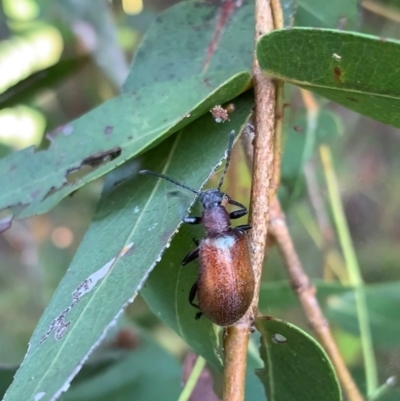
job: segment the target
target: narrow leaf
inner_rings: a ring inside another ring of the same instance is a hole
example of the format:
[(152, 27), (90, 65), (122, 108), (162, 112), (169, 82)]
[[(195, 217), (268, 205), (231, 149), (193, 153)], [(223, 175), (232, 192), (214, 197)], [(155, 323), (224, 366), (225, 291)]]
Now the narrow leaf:
[[(133, 64), (122, 95), (107, 102), (76, 120), (50, 133), (51, 145), (48, 150), (36, 152), (33, 148), (25, 149), (0, 160), (0, 210), (12, 206), (22, 207), (29, 205), (25, 210), (17, 210), (21, 218), (48, 211), (67, 195), (159, 143), (164, 138), (177, 131), (208, 111), (215, 105), (226, 102), (236, 97), (250, 86), (250, 73), (252, 61), (253, 25), (253, 5), (247, 0), (228, 12), (222, 26), (218, 25), (219, 17), (224, 8), (205, 1), (180, 3), (160, 16), (149, 30), (138, 52)], [(70, 174), (78, 171), (81, 177), (75, 178)], [(82, 167), (90, 170), (84, 173)]]
[[(259, 307), (261, 311), (268, 311), (272, 309), (286, 309), (298, 306), (300, 306), (299, 300), (287, 280), (277, 281), (265, 282), (261, 284), (260, 293)], [(320, 303), (328, 302), (330, 297), (347, 293), (352, 290), (352, 287), (343, 285), (337, 282), (328, 282), (321, 280), (313, 280), (312, 283), (316, 288), (316, 295)]]
[(295, 18), (295, 25), (301, 26), (342, 29), (351, 30), (351, 29), (355, 30), (357, 26), (359, 18), (358, 13), (359, 15), (357, 0), (333, 0), (324, 2), (317, 0), (298, 0), (297, 2), (298, 6)]
[[(125, 350), (122, 357), (106, 370), (77, 384), (72, 383), (71, 390), (62, 397), (62, 401), (104, 401), (115, 400), (122, 401), (141, 400), (158, 401), (178, 399), (181, 389), (181, 368), (179, 362), (153, 341), (148, 333), (141, 333), (140, 342), (134, 350)], [(153, 385), (156, 379), (158, 385)]]
[(262, 335), (260, 353), (264, 363), (264, 369), (258, 371), (258, 375), (264, 386), (269, 401), (308, 401), (312, 400), (325, 401), (341, 401), (341, 393), (333, 367), (325, 352), (313, 338), (297, 327), (289, 323), (269, 317), (256, 318), (256, 326)]
[[(365, 286), (365, 294), (367, 302), (370, 325), (374, 344), (382, 349), (386, 349), (400, 346), (400, 314), (399, 310), (400, 304), (399, 300), (400, 288), (400, 282), (392, 282), (388, 283), (372, 284)], [(338, 326), (356, 336), (359, 336), (359, 329), (354, 290), (344, 293), (330, 299), (327, 305), (326, 313), (328, 318)]]
[(264, 36), (258, 43), (257, 54), (261, 67), (266, 74), (294, 84), (323, 96), (357, 112), (385, 123), (400, 127), (400, 116), (397, 111), (400, 104), (400, 71), (397, 67), (397, 62), (400, 58), (400, 42), (357, 33), (329, 30), (302, 28), (276, 31)]
[[(40, 321), (30, 341), (30, 347), (25, 359), (3, 401), (24, 400), (43, 392), (42, 401), (55, 400), (63, 392), (67, 390), (70, 382), (77, 373), (88, 356), (120, 314), (125, 306), (135, 298), (164, 249), (169, 243), (181, 220), (182, 215), (193, 199), (192, 194), (187, 197), (178, 197), (171, 193), (169, 183), (148, 176), (135, 174), (140, 167), (170, 175), (195, 188), (201, 188), (215, 165), (220, 161), (225, 152), (230, 131), (234, 128), (238, 132), (249, 116), (252, 106), (252, 94), (248, 93), (235, 100), (235, 110), (230, 116), (231, 121), (218, 125), (209, 113), (147, 154), (142, 160), (126, 165), (108, 177), (94, 220), (65, 276)], [(167, 281), (169, 272), (165, 271), (163, 280)], [(165, 304), (171, 300), (164, 299)]]

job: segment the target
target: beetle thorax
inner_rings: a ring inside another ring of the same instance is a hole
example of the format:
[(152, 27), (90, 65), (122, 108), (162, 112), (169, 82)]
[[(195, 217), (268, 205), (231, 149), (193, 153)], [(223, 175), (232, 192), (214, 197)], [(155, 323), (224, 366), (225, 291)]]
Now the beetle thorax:
[(204, 210), (202, 216), (202, 221), (207, 234), (220, 234), (229, 231), (230, 227), (231, 227), (229, 214), (223, 205), (219, 205), (212, 208)]

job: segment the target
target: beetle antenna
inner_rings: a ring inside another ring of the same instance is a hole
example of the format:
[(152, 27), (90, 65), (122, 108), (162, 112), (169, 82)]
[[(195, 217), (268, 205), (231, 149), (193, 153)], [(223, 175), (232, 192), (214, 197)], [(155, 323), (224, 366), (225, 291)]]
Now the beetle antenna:
[(162, 178), (178, 186), (188, 190), (196, 194), (200, 194), (200, 192), (183, 184), (168, 177), (162, 174), (156, 173), (149, 170), (142, 170), (138, 173), (142, 174), (146, 174)]
[(235, 134), (235, 130), (232, 130), (230, 134), (228, 147), (227, 152), (226, 162), (225, 166), (224, 171), (220, 179), (218, 186), (218, 190), (220, 190), (222, 185), (229, 166), (230, 162), (233, 145)]

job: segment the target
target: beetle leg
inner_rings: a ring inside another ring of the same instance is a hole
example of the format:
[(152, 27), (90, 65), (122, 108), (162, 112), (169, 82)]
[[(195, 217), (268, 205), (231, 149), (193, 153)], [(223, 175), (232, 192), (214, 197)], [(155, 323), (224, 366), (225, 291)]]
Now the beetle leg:
[(182, 221), (185, 223), (194, 225), (197, 224), (201, 224), (201, 217), (195, 217), (187, 216), (182, 219)]
[(246, 215), (248, 212), (248, 210), (246, 209), (241, 209), (234, 211), (229, 214), (230, 219), (237, 219), (241, 217)]
[(200, 242), (197, 238), (194, 237), (193, 239), (193, 243), (194, 242), (196, 246), (199, 246)]
[(195, 259), (199, 256), (199, 247), (196, 248), (188, 253), (185, 257), (181, 263), (182, 266), (184, 266), (189, 263)]
[[(193, 301), (196, 295), (198, 288), (198, 281), (196, 280), (191, 289), (189, 295), (189, 303), (194, 307), (198, 309), (199, 309), (199, 307), (197, 303), (196, 305)], [(195, 316), (195, 320), (199, 320), (202, 315), (202, 312), (198, 312)]]
[(252, 227), (252, 225), (248, 224), (244, 225), (240, 225), (236, 227), (232, 228), (235, 230), (239, 230), (243, 231), (250, 230)]
[(194, 307), (198, 309), (199, 309), (199, 306), (193, 302), (194, 299), (196, 295), (198, 288), (198, 280), (196, 280), (196, 281), (191, 288), (189, 295), (189, 303)]

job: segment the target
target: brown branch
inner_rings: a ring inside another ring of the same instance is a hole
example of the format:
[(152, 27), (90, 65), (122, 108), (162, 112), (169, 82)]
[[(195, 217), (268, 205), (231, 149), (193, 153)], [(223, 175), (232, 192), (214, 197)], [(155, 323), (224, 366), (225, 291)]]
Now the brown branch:
[[(255, 96), (255, 131), (253, 165), (252, 191), (251, 196), (251, 217), (252, 229), (250, 237), (253, 249), (252, 260), (252, 264), (256, 280), (256, 287), (255, 296), (253, 302), (253, 311), (254, 315), (257, 308), (259, 295), (260, 281), (265, 253), (269, 216), (269, 208), (272, 189), (271, 187), (274, 158), (275, 101), (275, 86), (274, 82), (263, 74), (255, 56), (253, 66), (253, 77)], [(257, 43), (261, 36), (273, 29), (273, 17), (269, 1), (265, 0), (256, 0), (256, 14), (255, 37)]]
[[(315, 288), (311, 283), (304, 271), (291, 239), (278, 199), (274, 196), (269, 210), (271, 217), (269, 227), (269, 234), (273, 236), (284, 260), (291, 285), (298, 296), (306, 315), (308, 321), (331, 360), (343, 389), (346, 394), (349, 401), (363, 401), (363, 398), (352, 378), (338, 349), (330, 331), (328, 323), (323, 314), (315, 295)], [(243, 136), (243, 141), (246, 158), (249, 166), (256, 166), (256, 160), (252, 163), (253, 159), (252, 146), (254, 135), (250, 126)], [(309, 103), (309, 109), (316, 105)], [(253, 198), (258, 194), (253, 192)], [(256, 129), (256, 138), (259, 133)], [(313, 100), (308, 98), (306, 96), (306, 100)], [(253, 238), (255, 234), (253, 227)], [(275, 146), (274, 151), (278, 151)], [(258, 301), (258, 291), (257, 293), (257, 303)]]
[(226, 328), (224, 335), (224, 382), (223, 401), (244, 400), (246, 367), (247, 359), (247, 351), (250, 334), (249, 326), (244, 325), (240, 326), (237, 325)]
[[(266, 246), (269, 215), (269, 201), (271, 193), (271, 182), (273, 169), (274, 149), (275, 111), (275, 83), (270, 79), (265, 77), (260, 68), (255, 53), (253, 65), (253, 78), (255, 97), (255, 129), (253, 174), (250, 212), (251, 216), (252, 230), (250, 236), (252, 251), (252, 265), (255, 277), (255, 292), (252, 304), (243, 318), (233, 326), (227, 329), (224, 341), (224, 390), (223, 401), (244, 401), (244, 395), (247, 348), (249, 337), (249, 332), (257, 310), (262, 269)], [(260, 37), (274, 29), (273, 17), (270, 2), (266, 0), (256, 0), (255, 9), (255, 44), (257, 44)]]
[(275, 197), (270, 210), (271, 215), (270, 228), (270, 233), (273, 237), (285, 262), (286, 268), (291, 286), (299, 298), (309, 323), (331, 360), (335, 368), (338, 378), (349, 401), (363, 401), (363, 398), (351, 376), (341, 355), (334, 340), (327, 321), (324, 316), (315, 295), (316, 290), (305, 273), (295, 249), (286, 224), (284, 215), (281, 209), (278, 199)]

